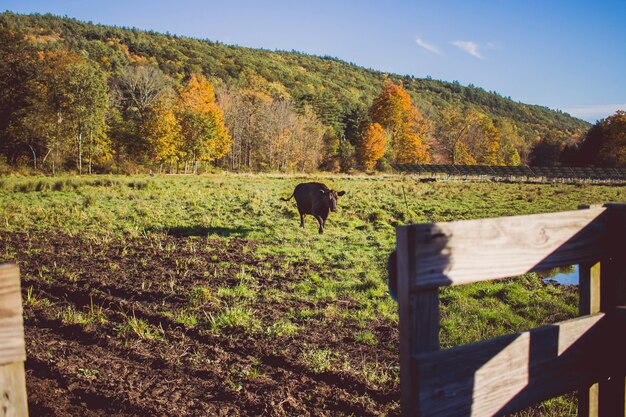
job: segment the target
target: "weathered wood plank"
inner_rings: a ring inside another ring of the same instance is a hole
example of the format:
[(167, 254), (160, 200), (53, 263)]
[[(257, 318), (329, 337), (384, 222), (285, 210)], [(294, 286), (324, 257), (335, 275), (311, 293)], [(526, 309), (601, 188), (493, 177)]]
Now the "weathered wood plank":
[(19, 276), (19, 270), (17, 266), (12, 264), (4, 264), (0, 266), (0, 364), (5, 364), (20, 361), (25, 361), (25, 351), (22, 312), (21, 296)]
[(606, 207), (565, 212), (441, 223), (402, 226), (398, 228), (398, 234), (405, 229), (414, 230), (419, 239), (416, 243), (414, 255), (411, 259), (415, 263), (412, 289), (427, 288), (450, 285), (456, 285), (520, 275), (527, 272), (599, 260), (605, 249), (605, 235), (607, 224)]
[(603, 267), (601, 263), (597, 262), (592, 264), (588, 263), (583, 263), (579, 265), (579, 315), (583, 316), (600, 312), (600, 296), (601, 284), (600, 286), (601, 271)]
[(411, 363), (413, 355), (424, 352), (439, 350), (439, 294), (437, 288), (420, 291), (416, 293), (411, 293), (411, 278), (414, 274), (415, 263), (408, 261), (415, 250), (415, 242), (420, 238), (410, 229), (406, 229), (404, 233), (398, 231), (397, 238), (398, 298), (400, 318), (400, 332), (401, 392), (402, 412), (405, 417), (414, 415), (414, 403), (412, 399), (413, 392), (417, 389), (418, 376), (412, 373)]
[(0, 416), (23, 417), (28, 416), (24, 368), (25, 352), (19, 270), (15, 264), (1, 264), (0, 269)]
[(416, 387), (415, 384), (417, 380), (412, 373), (411, 363), (412, 341), (412, 307), (411, 302), (410, 279), (414, 274), (414, 263), (410, 262), (411, 256), (414, 251), (415, 237), (415, 231), (410, 229), (405, 229), (401, 230), (397, 230), (396, 240), (397, 284), (398, 310), (399, 314), (400, 352), (400, 372), (402, 412), (404, 416), (411, 416), (415, 414), (411, 397)]
[(445, 350), (414, 356), (414, 371), (420, 376), (419, 391), (413, 392), (417, 416), (485, 416), (500, 415), (522, 409), (535, 403), (570, 391), (601, 379), (610, 371), (610, 360), (603, 348), (614, 334), (608, 328), (604, 313), (579, 318), (529, 331)]
[(0, 365), (0, 417), (28, 417), (28, 410), (24, 366), (22, 362), (9, 363), (11, 364)]
[[(579, 265), (579, 314), (582, 316), (593, 314), (600, 312), (600, 292), (601, 288), (600, 283), (602, 264), (598, 262), (594, 264), (584, 263)], [(593, 383), (586, 387), (581, 387), (578, 391), (578, 416), (583, 417), (597, 417), (599, 412), (599, 383)]]

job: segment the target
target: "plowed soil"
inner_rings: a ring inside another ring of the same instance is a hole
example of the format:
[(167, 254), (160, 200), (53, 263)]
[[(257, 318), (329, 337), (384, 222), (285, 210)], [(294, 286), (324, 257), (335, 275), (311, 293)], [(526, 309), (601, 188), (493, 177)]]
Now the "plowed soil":
[[(306, 261), (288, 262), (278, 257), (255, 255), (256, 242), (242, 239), (217, 239), (162, 235), (126, 240), (119, 238), (92, 239), (61, 234), (28, 234), (0, 232), (0, 250), (6, 260), (14, 259), (21, 268), (27, 350), (27, 388), (31, 416), (330, 416), (346, 415), (363, 416), (398, 415), (398, 378), (380, 379), (366, 377), (365, 372), (373, 364), (387, 372), (398, 368), (397, 330), (387, 323), (372, 323), (368, 330), (376, 336), (378, 344), (356, 342), (355, 335), (365, 330), (348, 320), (314, 316), (308, 317), (290, 316), (300, 330), (292, 334), (278, 335), (266, 330), (290, 313), (321, 307), (289, 296), (290, 287), (316, 268)], [(241, 271), (251, 278), (256, 296), (244, 302), (261, 324), (260, 328), (232, 327), (216, 331), (209, 326), (212, 318), (225, 308), (224, 301), (214, 297), (219, 288), (235, 288), (241, 281)], [(343, 365), (320, 370), (313, 367), (302, 357), (313, 350), (337, 353)], [(192, 311), (199, 317), (197, 324), (181, 324), (176, 314)], [(343, 312), (358, 308), (346, 300), (333, 300)], [(146, 333), (130, 329), (129, 322), (148, 325)], [(208, 288), (205, 299), (192, 297), (198, 287)], [(93, 319), (76, 323), (76, 312)]]

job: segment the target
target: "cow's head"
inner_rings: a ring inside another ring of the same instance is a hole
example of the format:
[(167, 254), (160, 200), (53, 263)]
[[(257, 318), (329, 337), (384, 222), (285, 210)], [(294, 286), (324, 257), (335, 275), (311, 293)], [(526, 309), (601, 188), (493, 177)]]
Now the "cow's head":
[(338, 192), (334, 190), (321, 190), (322, 196), (323, 194), (323, 199), (327, 202), (329, 207), (331, 211), (336, 212), (337, 210), (337, 201), (339, 196), (343, 196), (345, 193), (345, 191), (342, 191)]

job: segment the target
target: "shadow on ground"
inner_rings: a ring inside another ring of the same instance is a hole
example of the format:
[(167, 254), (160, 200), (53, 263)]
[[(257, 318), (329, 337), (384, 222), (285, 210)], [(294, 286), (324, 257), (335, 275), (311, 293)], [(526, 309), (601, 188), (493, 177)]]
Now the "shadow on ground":
[(251, 231), (251, 229), (240, 227), (213, 227), (191, 226), (186, 227), (177, 227), (157, 229), (153, 230), (159, 232), (164, 233), (171, 236), (180, 237), (203, 236), (207, 236), (216, 235), (222, 237), (246, 237)]

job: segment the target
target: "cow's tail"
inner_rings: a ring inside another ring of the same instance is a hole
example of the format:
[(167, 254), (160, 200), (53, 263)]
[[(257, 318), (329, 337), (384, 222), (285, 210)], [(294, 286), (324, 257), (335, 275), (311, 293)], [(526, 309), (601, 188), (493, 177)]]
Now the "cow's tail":
[(281, 196), (280, 200), (285, 201), (289, 201), (293, 196), (294, 198), (295, 191), (287, 198), (282, 198)]

